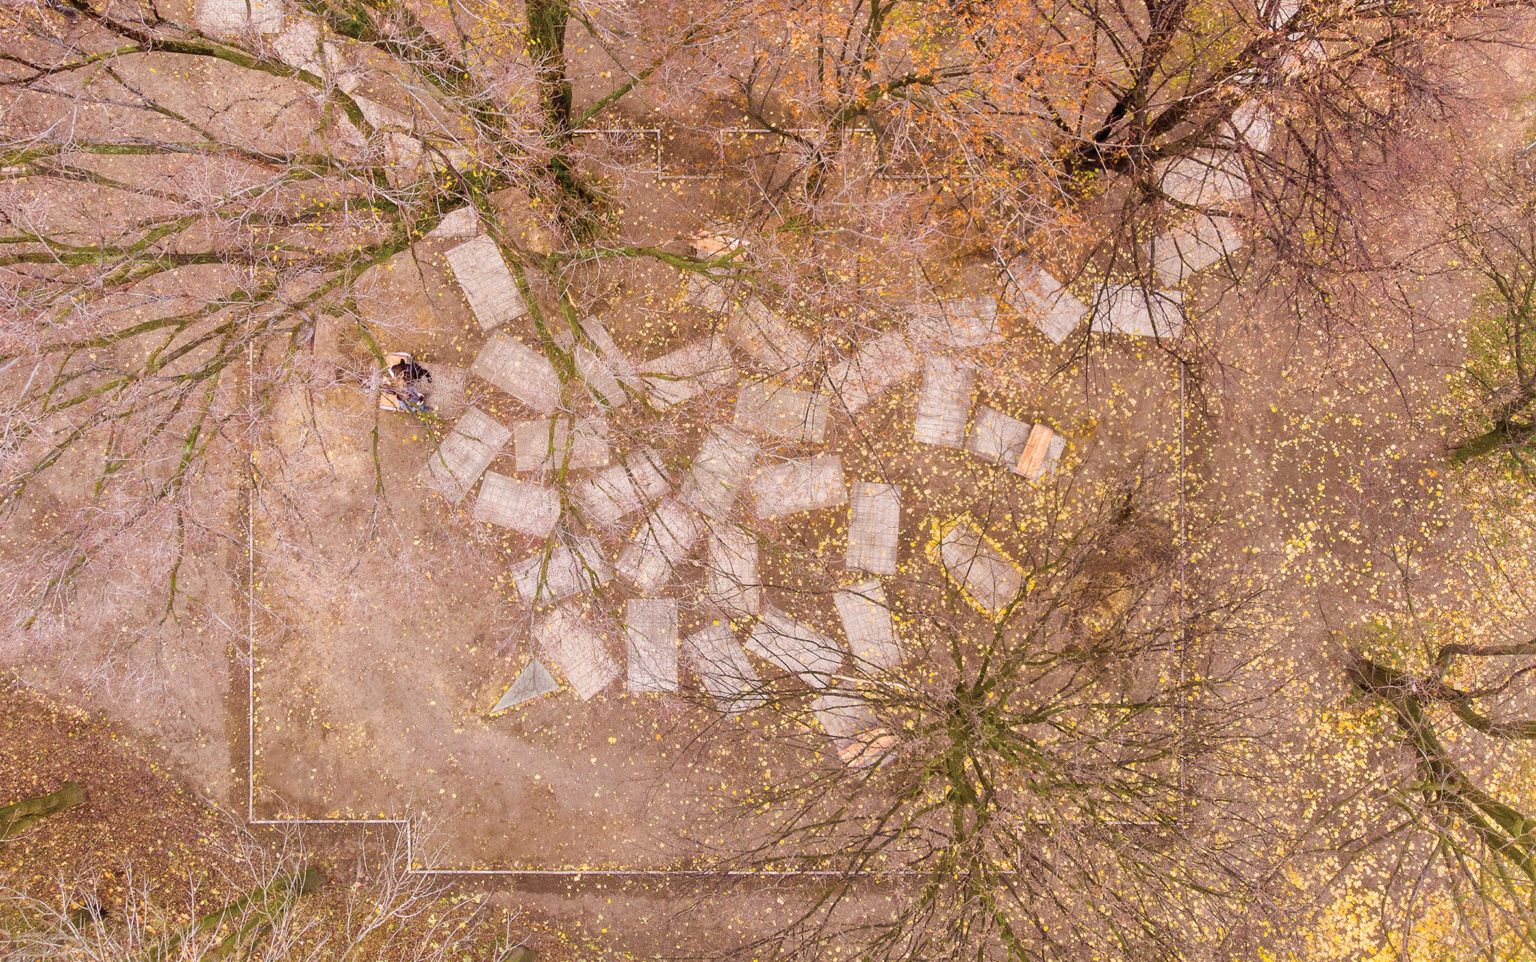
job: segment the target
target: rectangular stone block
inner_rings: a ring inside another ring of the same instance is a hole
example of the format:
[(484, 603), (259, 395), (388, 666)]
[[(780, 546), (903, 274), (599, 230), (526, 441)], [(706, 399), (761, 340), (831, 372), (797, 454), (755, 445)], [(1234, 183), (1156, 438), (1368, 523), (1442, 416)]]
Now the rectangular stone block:
[(921, 366), (919, 355), (901, 331), (889, 331), (864, 343), (853, 356), (831, 365), (828, 371), (828, 384), (842, 409), (851, 415), (856, 414), (876, 398), (896, 384), (915, 375)]
[(577, 612), (557, 607), (535, 622), (534, 638), (547, 659), (558, 668), (582, 701), (589, 701), (619, 678), (620, 671), (597, 629)]
[(490, 711), (494, 714), (533, 700), (558, 689), (558, 684), (543, 664), (532, 659)]
[(685, 302), (692, 305), (713, 313), (724, 313), (730, 310), (730, 302), (728, 294), (724, 286), (708, 280), (695, 273), (689, 273), (686, 282)]
[(1186, 157), (1171, 158), (1158, 164), (1155, 170), (1160, 187), (1164, 194), (1176, 202), (1199, 208), (1227, 203), (1247, 197), (1252, 191), (1240, 157), (1230, 151), (1200, 150)]
[(706, 534), (706, 593), (710, 603), (732, 617), (756, 614), (761, 610), (761, 583), (759, 571), (759, 545), (756, 537), (731, 524), (716, 521)]
[(690, 464), (679, 494), (679, 500), (712, 517), (723, 518), (733, 509), (741, 491), (749, 485), (760, 450), (755, 441), (735, 429), (716, 425), (705, 437), (699, 453)]
[(1242, 245), (1242, 227), (1232, 218), (1198, 214), (1169, 231), (1154, 238), (1148, 245), (1147, 255), (1160, 282), (1170, 287), (1180, 286), (1193, 274), (1236, 252)]
[(829, 400), (826, 395), (795, 389), (774, 381), (745, 383), (740, 387), (735, 414), (734, 426), (748, 433), (800, 443), (821, 443), (825, 437)]
[(569, 470), (581, 470), (607, 466), (612, 458), (607, 440), (608, 422), (599, 418), (576, 419), (573, 428), (570, 418), (551, 419), (520, 422), (514, 425), (514, 446), (517, 472), (554, 471), (563, 465)]
[(651, 406), (663, 410), (696, 397), (702, 392), (727, 390), (737, 382), (737, 370), (728, 345), (723, 338), (714, 336), (689, 344), (653, 360), (637, 365)]
[(819, 630), (768, 606), (761, 614), (746, 643), (747, 650), (774, 665), (785, 673), (795, 675), (812, 688), (826, 688), (832, 684), (834, 675), (841, 671), (846, 655), (845, 649)]
[(1009, 265), (1005, 285), (1005, 296), (1011, 304), (1033, 323), (1053, 344), (1059, 344), (1068, 337), (1089, 313), (1089, 307), (1067, 291), (1059, 281), (1043, 269), (1019, 260)]
[(491, 334), (471, 365), (471, 372), (538, 412), (548, 414), (554, 411), (560, 404), (560, 382), (551, 364), (544, 355), (531, 349), (509, 334), (498, 331)]
[(727, 625), (718, 624), (709, 626), (690, 636), (682, 644), (682, 654), (688, 665), (698, 676), (705, 690), (723, 713), (734, 714), (755, 707), (765, 700), (761, 681), (737, 637)]
[(1014, 418), (988, 406), (983, 405), (978, 407), (965, 444), (967, 451), (991, 463), (1013, 466), (1017, 463), (1029, 439), (1032, 425)]
[(961, 589), (968, 601), (987, 614), (997, 618), (1016, 599), (1023, 585), (1023, 574), (1016, 564), (985, 538), (968, 517), (941, 526), (940, 535), (934, 547), (929, 548), (930, 556)]
[(695, 512), (676, 501), (665, 501), (651, 513), (620, 556), (615, 567), (619, 575), (641, 593), (652, 593), (675, 579), (677, 572), (703, 534), (703, 522)]
[(527, 314), (526, 304), (494, 240), (489, 235), (479, 235), (447, 251), (445, 257), (471, 308), (483, 330), (490, 330)]
[(850, 486), (850, 503), (845, 567), (885, 575), (895, 575), (897, 566), (901, 489), (895, 484), (856, 482)]
[(1175, 290), (1161, 290), (1149, 291), (1138, 285), (1123, 285), (1104, 289), (1094, 311), (1091, 329), (1096, 332), (1143, 336), (1172, 340), (1177, 339), (1182, 333), (1183, 316), (1181, 308), (1182, 294)]
[(194, 23), (199, 31), (210, 36), (226, 38), (237, 38), (251, 32), (265, 35), (278, 34), (284, 27), (284, 12), (281, 0), (196, 0), (194, 7)]
[(770, 519), (805, 511), (836, 507), (847, 503), (848, 497), (840, 457), (836, 455), (822, 455), (808, 459), (768, 465), (759, 471), (752, 485), (756, 516), (761, 519)]
[(810, 361), (811, 347), (809, 340), (756, 298), (750, 298), (729, 316), (724, 328), (724, 335), (760, 369), (773, 373), (795, 374), (803, 370)]
[(914, 305), (909, 308), (909, 328), (913, 342), (924, 348), (973, 348), (1001, 342), (1003, 338), (997, 315), (997, 302), (991, 295), (976, 296)]
[(834, 602), (857, 667), (867, 672), (884, 672), (897, 667), (903, 659), (903, 653), (895, 635), (894, 625), (883, 586), (879, 579), (869, 579), (834, 593)]
[(460, 501), (499, 454), (509, 438), (512, 431), (478, 409), (469, 408), (436, 450), (430, 454), (422, 475), (423, 481), (454, 503)]
[(640, 447), (627, 453), (622, 463), (612, 465), (577, 485), (573, 492), (574, 501), (593, 519), (604, 524), (616, 524), (625, 517), (654, 505), (671, 490), (658, 455), (650, 447)]
[(588, 592), (612, 579), (612, 568), (604, 557), (599, 545), (590, 538), (575, 538), (571, 542), (557, 544), (546, 554), (541, 550), (513, 566), (511, 573), (513, 582), (521, 597), (532, 606), (561, 600), (583, 592)]
[(561, 512), (560, 500), (555, 491), (545, 486), (508, 477), (496, 472), (488, 472), (482, 480), (473, 514), (475, 520), (498, 525), (537, 538), (547, 537), (553, 530)]
[(631, 693), (650, 692), (676, 692), (678, 685), (678, 661), (679, 647), (677, 602), (671, 599), (630, 599), (626, 606), (626, 622), (628, 689)]
[(975, 368), (942, 355), (932, 355), (925, 360), (922, 381), (919, 389), (914, 424), (914, 440), (920, 443), (959, 449), (963, 446), (971, 408), (971, 395), (976, 377)]

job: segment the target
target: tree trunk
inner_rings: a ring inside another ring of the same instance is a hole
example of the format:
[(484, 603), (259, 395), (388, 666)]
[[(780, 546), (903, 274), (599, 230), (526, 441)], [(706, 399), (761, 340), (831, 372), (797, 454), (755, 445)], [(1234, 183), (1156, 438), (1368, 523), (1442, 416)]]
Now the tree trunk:
[(535, 65), (547, 135), (562, 140), (569, 137), (572, 106), (572, 86), (567, 76), (565, 50), (565, 35), (570, 15), (569, 0), (527, 0), (526, 9), (530, 55)]
[(1398, 727), (1415, 754), (1420, 770), (1430, 779), (1431, 793), (1442, 809), (1461, 821), (1494, 853), (1504, 858), (1536, 884), (1536, 820), (1485, 791), (1449, 756), (1421, 700), (1422, 680), (1357, 654), (1346, 669), (1347, 676), (1362, 692), (1382, 700), (1394, 713)]
[(526, 9), (530, 55), (534, 62), (544, 123), (545, 144), (553, 151), (546, 167), (559, 189), (561, 218), (579, 241), (590, 238), (600, 229), (601, 217), (596, 211), (602, 200), (579, 176), (569, 155), (569, 148), (573, 134), (572, 121), (573, 89), (568, 74), (565, 47), (565, 35), (571, 12), (569, 0), (527, 0)]
[(72, 781), (66, 783), (58, 790), (53, 793), (23, 800), (0, 808), (0, 840), (12, 838), (37, 821), (50, 815), (83, 805), (88, 801), (87, 793), (81, 784)]
[(1536, 424), (1514, 424), (1507, 421), (1497, 424), (1486, 432), (1462, 440), (1452, 449), (1452, 461), (1459, 465), (1479, 457), (1485, 456), (1507, 445), (1519, 445), (1527, 443), (1536, 433)]
[(201, 916), (185, 931), (176, 933), (165, 943), (142, 957), (142, 962), (164, 962), (176, 958), (188, 938), (196, 938), (218, 930), (228, 923), (234, 926), (233, 930), (210, 949), (206, 958), (215, 960), (227, 958), (258, 930), (271, 925), (274, 918), (292, 902), (319, 889), (325, 880), (314, 866), (306, 866), (296, 872), (279, 876), (267, 885), (253, 889), (225, 906)]

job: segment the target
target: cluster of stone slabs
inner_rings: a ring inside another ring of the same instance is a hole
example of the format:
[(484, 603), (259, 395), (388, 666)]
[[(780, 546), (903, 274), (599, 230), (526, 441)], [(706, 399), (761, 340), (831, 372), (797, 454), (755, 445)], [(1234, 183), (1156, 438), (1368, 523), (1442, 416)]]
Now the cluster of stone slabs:
[[(834, 410), (855, 415), (879, 395), (920, 374), (912, 437), (920, 443), (962, 450), (1036, 481), (1051, 475), (1067, 443), (1051, 429), (972, 402), (977, 371), (963, 352), (1002, 340), (995, 298), (984, 296), (912, 306), (905, 327), (875, 337), (829, 368), (823, 384), (795, 386), (814, 361), (813, 343), (754, 297), (736, 304), (722, 287), (694, 277), (686, 299), (725, 318), (720, 331), (648, 361), (635, 362), (622, 353), (597, 319), (587, 318), (558, 345), (572, 356), (583, 386), (602, 407), (620, 407), (639, 397), (658, 411), (718, 392), (736, 392), (731, 422), (712, 425), (681, 477), (671, 478), (656, 452), (643, 445), (615, 452), (603, 416), (575, 417), (560, 412), (561, 383), (547, 357), (498, 328), (525, 310), (493, 240), (480, 234), (448, 251), (447, 261), (489, 337), (469, 370), (541, 416), (508, 426), (474, 407), (465, 412), (425, 465), (422, 479), (449, 500), (459, 503), (479, 484), (473, 517), (547, 541), (510, 572), (518, 594), (538, 610), (532, 636), (537, 653), (492, 710), (500, 712), (557, 689), (553, 665), (584, 701), (624, 678), (628, 692), (676, 692), (680, 665), (693, 671), (721, 711), (734, 714), (760, 703), (767, 684), (747, 653), (816, 691), (813, 709), (843, 758), (863, 764), (882, 737), (856, 696), (850, 668), (865, 676), (889, 670), (903, 660), (880, 577), (895, 575), (903, 493), (897, 484), (846, 481), (838, 454), (773, 455), (783, 445), (802, 451), (823, 444)], [(751, 526), (808, 511), (847, 507), (846, 568), (874, 575), (833, 594), (845, 643), (765, 602), (758, 574), (758, 538)], [(933, 558), (979, 609), (995, 614), (1016, 596), (1022, 580), (1017, 566), (963, 518), (946, 521)], [(617, 577), (637, 595), (625, 603), (623, 665), (575, 599)], [(703, 566), (705, 603), (726, 618), (680, 639), (677, 601), (664, 595), (690, 562)], [(586, 531), (613, 531), (645, 512), (617, 558), (608, 558), (596, 537), (559, 530), (565, 503)], [(545, 479), (558, 468), (573, 480), (566, 503), (552, 485), (487, 470), (511, 441), (517, 469)], [(744, 638), (733, 626), (752, 620)]]

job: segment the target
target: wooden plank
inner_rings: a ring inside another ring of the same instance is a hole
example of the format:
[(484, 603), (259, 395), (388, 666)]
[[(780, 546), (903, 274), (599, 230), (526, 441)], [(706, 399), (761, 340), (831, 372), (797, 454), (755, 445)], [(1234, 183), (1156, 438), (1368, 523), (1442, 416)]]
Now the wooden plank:
[(877, 725), (875, 717), (866, 702), (849, 691), (832, 691), (819, 696), (811, 702), (812, 713), (836, 747), (840, 761), (851, 767), (862, 768), (884, 761), (896, 747), (895, 739), (887, 730)]
[(1018, 458), (1014, 472), (1032, 481), (1040, 478), (1050, 441), (1055, 433), (1045, 424), (1037, 424), (1032, 428), (1025, 446)]
[(526, 304), (494, 240), (489, 235), (479, 235), (447, 251), (445, 257), (471, 308), (483, 330), (490, 330), (527, 314)]
[(628, 689), (631, 693), (652, 692), (675, 692), (678, 687), (678, 660), (679, 650), (677, 601), (670, 599), (629, 599), (626, 605), (626, 622)]
[(846, 740), (839, 748), (838, 755), (843, 764), (853, 768), (864, 768), (881, 763), (892, 757), (897, 745), (895, 737), (885, 729), (880, 727), (871, 727)]
[(1017, 465), (1013, 468), (1014, 472), (1033, 482), (1038, 482), (1054, 473), (1058, 463), (1067, 446), (1066, 439), (1043, 425), (1037, 425), (1031, 434), (1030, 443), (1020, 457)]

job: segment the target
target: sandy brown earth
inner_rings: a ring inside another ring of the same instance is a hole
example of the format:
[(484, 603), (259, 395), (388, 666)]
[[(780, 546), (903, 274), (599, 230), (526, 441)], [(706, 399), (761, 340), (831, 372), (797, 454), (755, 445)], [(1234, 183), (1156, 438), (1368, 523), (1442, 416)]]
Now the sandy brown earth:
[(0, 757), (0, 804), (53, 792), (70, 780), (86, 786), (88, 803), (40, 821), (17, 837), (1, 843), (0, 886), (52, 886), (61, 880), (103, 871), (122, 877), (131, 868), (140, 878), (157, 882), (168, 895), (176, 877), (206, 875), (224, 862), (217, 843), (227, 838), (235, 824), (167, 773), (156, 759), (103, 717), (58, 704), (12, 681), (0, 682), (0, 730), (5, 731), (5, 747)]
[[(256, 685), (254, 811), (263, 817), (394, 818), (421, 813), (437, 823), (453, 866), (483, 869), (664, 869), (686, 867), (720, 847), (718, 819), (761, 779), (793, 778), (800, 767), (830, 763), (812, 731), (768, 732), (769, 713), (724, 722), (691, 690), (679, 696), (625, 696), (620, 685), (586, 704), (567, 690), (493, 718), (488, 711), (531, 654), (530, 613), (506, 578), (508, 564), (535, 551), (534, 541), (468, 519), (473, 496), (455, 508), (416, 484), (416, 475), (443, 428), (389, 413), (376, 420), (384, 496), (376, 505), (369, 400), (352, 388), (334, 388), (311, 395), (288, 394), (282, 423), (314, 424), (313, 430), (277, 428), (274, 450), (263, 454), (255, 507)], [(897, 388), (853, 422), (841, 417), (825, 448), (841, 455), (848, 480), (889, 480), (904, 486), (903, 573), (891, 582), (907, 604), (937, 603), (936, 570), (923, 554), (930, 521), (971, 510), (1021, 562), (1036, 560), (1039, 533), (1133, 471), (1173, 476), (1178, 459), (1178, 369), (1152, 346), (1121, 342), (1083, 366), (1060, 368), (1068, 354), (1028, 332), (1010, 342), (1008, 359), (986, 374), (977, 399), (1028, 420), (1047, 420), (1074, 440), (1061, 484), (1035, 488), (966, 454), (916, 446), (911, 440), (913, 382)], [(754, 526), (769, 538), (762, 566), (769, 601), (841, 638), (826, 585), (858, 579), (840, 572), (846, 510), (837, 508)], [(427, 362), (467, 363), (481, 339), (432, 245), (423, 244), (408, 270), (399, 257), (377, 293), (409, 321), (380, 331)], [(641, 359), (708, 332), (716, 320), (682, 304), (682, 279), (667, 267), (625, 265), (602, 279), (599, 315), (628, 354)], [(653, 442), (675, 472), (687, 462), (706, 423), (730, 417), (729, 396), (697, 400), (654, 421), (621, 414), (614, 434)], [(697, 184), (651, 198), (635, 242), (674, 242), (709, 195)], [(610, 648), (622, 659), (622, 640), (612, 619), (627, 593), (615, 583), (590, 606), (610, 629)], [(684, 600), (684, 635), (718, 617), (687, 604), (701, 577), (696, 571), (669, 593)], [(526, 416), (514, 401), (482, 387), (477, 404), (506, 422)], [(974, 272), (945, 294), (975, 293), (991, 274)], [(376, 523), (380, 540), (359, 550), (359, 534)], [(509, 449), (491, 470), (515, 473)], [(607, 541), (610, 559), (623, 548), (624, 531)], [(278, 524), (302, 504), (303, 525)], [(1163, 505), (1171, 529), (1179, 505)]]
[[(354, 331), (321, 329), (313, 389), (285, 392), (252, 503), (237, 483), (212, 493), (207, 509), (237, 533), (251, 520), (254, 549), (213, 535), (198, 545), (190, 573), (220, 605), (165, 622), (140, 609), (135, 584), (162, 572), (124, 571), (101, 614), (80, 624), (74, 657), (31, 657), (22, 647), (4, 653), (22, 679), (92, 706), (151, 746), (116, 764), (125, 737), (79, 713), (45, 705), (14, 689), (0, 690), (0, 717), (11, 736), (0, 758), (0, 802), (88, 773), (94, 803), (4, 851), (14, 878), (143, 859), (157, 871), (198, 871), (198, 846), (220, 823), (189, 791), (243, 811), (248, 777), (258, 818), (427, 817), (446, 846), (447, 865), (462, 868), (669, 868), (710, 848), (700, 835), (720, 806), (755, 783), (761, 766), (830, 764), (802, 732), (753, 732), (751, 716), (724, 724), (694, 697), (603, 695), (585, 705), (567, 690), (494, 718), (487, 711), (527, 658), (529, 613), (505, 579), (507, 564), (533, 550), (529, 540), (492, 532), (413, 483), (442, 426), (374, 412), (367, 397), (324, 365), (367, 366)], [(1191, 518), (1219, 524), (1220, 537), (1190, 547), (1189, 560), (1213, 576), (1262, 577), (1274, 628), (1260, 661), (1266, 681), (1298, 707), (1274, 734), (1310, 774), (1305, 794), (1256, 802), (1268, 817), (1296, 818), (1328, 780), (1359, 777), (1355, 759), (1329, 759), (1318, 741), (1344, 701), (1337, 636), (1392, 596), (1403, 575), (1390, 559), (1411, 554), (1416, 580), (1458, 563), (1466, 519), (1447, 502), (1445, 377), (1460, 365), (1467, 296), (1428, 281), (1414, 295), (1419, 318), (1371, 318), (1373, 350), (1352, 353), (1283, 321), (1284, 291), (1242, 289), (1198, 310), (1219, 358), (1189, 402), (1187, 477)], [(1074, 489), (1037, 491), (960, 455), (910, 444), (910, 383), (874, 407), (857, 427), (839, 419), (828, 446), (843, 455), (850, 479), (896, 480), (913, 494), (901, 553), (912, 604), (921, 604), (934, 575), (921, 550), (923, 519), (982, 506), (1006, 532), (1005, 547), (1022, 560), (1044, 515), (1132, 471), (1170, 472), (1179, 450), (1177, 369), (1151, 345), (1122, 339), (1063, 371), (1044, 340), (1025, 329), (1009, 344), (1014, 356), (980, 388), (979, 399), (1024, 418), (1052, 420), (1075, 442), (1066, 467)], [(498, 899), (549, 910), (573, 939), (619, 940), (641, 951), (676, 951), (685, 940), (770, 919), (783, 903), (772, 889), (722, 895), (713, 886), (627, 887), (609, 879), (516, 880)], [(381, 272), (361, 306), (375, 335), (432, 363), (467, 365), (481, 339), (440, 259), (449, 242), (425, 242)], [(580, 280), (623, 349), (650, 357), (708, 329), (711, 319), (682, 306), (680, 278), (665, 266), (618, 262)], [(838, 633), (823, 587), (837, 578), (842, 513), (825, 512), (773, 528), (764, 568), (776, 603)], [(636, 183), (622, 198), (629, 241), (675, 244), (717, 209), (698, 182)], [(78, 495), (90, 468), (64, 466), (28, 501), (26, 525), (43, 528)], [(650, 434), (681, 465), (717, 398), (679, 412)], [(126, 670), (101, 681), (92, 656), (99, 639), (133, 623), (157, 644), (128, 649)], [(246, 613), (240, 595), (248, 584), (254, 599), (254, 704), (245, 700)], [(943, 278), (941, 293), (996, 292), (989, 272)], [(503, 420), (522, 416), (512, 400), (484, 391), (477, 401)], [(819, 546), (833, 559), (828, 570), (804, 571), (805, 552)], [(1493, 110), (1497, 123), (1515, 126), (1530, 108), (1520, 103)], [(254, 711), (254, 769), (246, 772), (246, 709)], [(383, 499), (375, 496), (374, 428)], [(224, 478), (244, 478), (241, 466), (224, 464)], [(712, 911), (689, 916), (696, 899)]]

